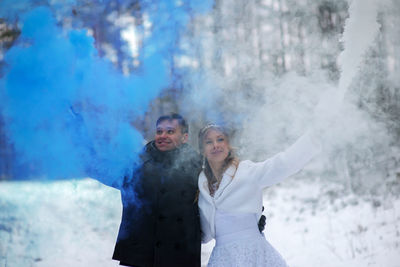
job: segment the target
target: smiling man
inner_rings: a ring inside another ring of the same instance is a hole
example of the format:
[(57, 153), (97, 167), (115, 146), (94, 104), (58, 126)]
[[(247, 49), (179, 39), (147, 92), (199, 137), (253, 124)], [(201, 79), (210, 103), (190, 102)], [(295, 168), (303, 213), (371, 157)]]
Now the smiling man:
[(169, 151), (173, 150), (179, 147), (183, 144), (187, 142), (188, 138), (188, 127), (181, 116), (177, 114), (173, 114), (169, 116), (163, 116), (158, 119), (156, 125), (155, 145), (161, 152)]
[(123, 204), (123, 210), (122, 219), (113, 258), (120, 261), (120, 265), (131, 266), (200, 266), (200, 250), (201, 246), (199, 214), (196, 198), (198, 175), (201, 169), (201, 159), (197, 152), (187, 144), (188, 138), (188, 124), (178, 113), (159, 117), (156, 123), (155, 139), (146, 145), (142, 154), (140, 166), (131, 177), (126, 178), (121, 193), (121, 197)]

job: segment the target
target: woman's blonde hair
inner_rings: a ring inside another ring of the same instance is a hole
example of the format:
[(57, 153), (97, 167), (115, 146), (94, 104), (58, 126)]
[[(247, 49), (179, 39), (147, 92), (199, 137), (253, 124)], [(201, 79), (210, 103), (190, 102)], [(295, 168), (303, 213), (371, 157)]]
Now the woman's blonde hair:
[[(222, 133), (225, 137), (228, 143), (229, 148), (229, 152), (227, 157), (225, 158), (224, 163), (222, 167), (220, 175), (224, 173), (229, 166), (234, 165), (237, 170), (237, 168), (239, 163), (239, 159), (235, 155), (232, 147), (230, 144), (230, 135), (227, 129), (219, 125), (215, 124), (208, 124), (199, 131), (198, 140), (199, 150), (202, 155), (204, 150), (204, 141), (207, 134), (210, 130), (214, 130)], [(211, 195), (213, 195), (218, 188), (221, 181), (222, 177), (215, 177), (209, 164), (207, 160), (203, 154), (203, 169), (203, 170), (208, 182), (208, 187)], [(216, 184), (215, 189), (212, 185)], [(233, 174), (232, 178), (235, 176)]]

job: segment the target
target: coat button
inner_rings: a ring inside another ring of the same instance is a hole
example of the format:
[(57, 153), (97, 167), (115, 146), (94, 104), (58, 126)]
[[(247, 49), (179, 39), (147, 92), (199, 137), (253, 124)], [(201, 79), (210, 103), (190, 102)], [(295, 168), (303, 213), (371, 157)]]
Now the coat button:
[(163, 221), (167, 218), (163, 215), (159, 215), (158, 219), (159, 221)]
[(181, 192), (181, 196), (184, 197), (186, 196), (186, 191), (184, 190), (182, 191)]
[(177, 220), (178, 223), (182, 223), (183, 222), (183, 218), (182, 217), (178, 217)]
[(165, 188), (161, 188), (160, 191), (160, 192), (162, 195), (166, 193), (167, 190)]
[(179, 243), (175, 243), (175, 247), (174, 245), (175, 250), (180, 250), (181, 249), (181, 245)]
[(155, 245), (157, 248), (161, 247), (161, 242), (160, 241), (156, 241)]

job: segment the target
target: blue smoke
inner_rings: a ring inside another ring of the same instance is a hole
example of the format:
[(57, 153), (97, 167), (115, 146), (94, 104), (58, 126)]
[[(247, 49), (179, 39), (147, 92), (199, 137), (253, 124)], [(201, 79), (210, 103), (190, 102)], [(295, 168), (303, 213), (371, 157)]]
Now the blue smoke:
[[(161, 1), (155, 5), (150, 2), (143, 1), (144, 11), (148, 13), (153, 26), (152, 33), (149, 38), (145, 39), (141, 59), (142, 65), (139, 72), (129, 76), (124, 76), (108, 61), (99, 57), (94, 46), (94, 41), (85, 30), (74, 30), (64, 31), (59, 27), (50, 9), (43, 6), (31, 10), (31, 3), (20, 1), (13, 13), (11, 8), (9, 13), (13, 20), (17, 13), (22, 25), (21, 34), (16, 44), (5, 55), (6, 71), (1, 80), (0, 94), (2, 105), (0, 109), (5, 122), (6, 134), (16, 153), (15, 177), (37, 179), (41, 177), (48, 179), (59, 179), (92, 176), (109, 185), (119, 182), (121, 177), (131, 173), (143, 144), (141, 134), (131, 125), (134, 120), (143, 115), (149, 102), (156, 97), (170, 82), (168, 71), (171, 50), (174, 51), (179, 34), (189, 21), (188, 6), (204, 11), (211, 7), (210, 1), (190, 1), (182, 7), (176, 5), (176, 1)], [(22, 9), (27, 12), (22, 15)]]

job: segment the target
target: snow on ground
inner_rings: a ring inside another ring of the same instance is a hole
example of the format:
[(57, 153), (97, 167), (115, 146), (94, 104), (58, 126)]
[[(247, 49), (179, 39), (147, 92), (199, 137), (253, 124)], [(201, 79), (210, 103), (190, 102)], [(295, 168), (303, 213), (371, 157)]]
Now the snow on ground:
[(122, 210), (119, 191), (101, 184), (96, 181), (88, 179), (79, 181), (61, 181), (49, 183), (31, 182), (0, 182), (0, 266), (14, 267), (37, 266), (118, 266), (117, 262), (111, 260)]
[[(360, 198), (352, 195), (339, 196), (339, 189), (332, 184), (322, 184), (321, 182), (290, 179), (281, 184), (266, 190), (264, 203), (267, 220), (265, 235), (268, 240), (283, 256), (292, 267), (313, 266), (333, 267), (340, 266), (358, 266), (395, 267), (400, 266), (400, 199), (385, 196)], [(12, 267), (17, 266), (31, 266), (35, 267), (54, 266), (118, 266), (117, 262), (111, 259), (121, 217), (121, 207), (119, 191), (105, 186), (90, 178), (78, 181), (36, 182), (0, 182), (0, 266)], [(206, 264), (213, 242), (202, 246), (203, 265)]]
[(370, 198), (364, 199), (350, 195), (338, 197), (340, 190), (333, 185), (300, 182), (292, 179), (290, 183), (284, 183), (285, 187), (279, 187), (270, 194), (265, 196), (264, 202), (269, 220), (266, 229), (266, 237), (281, 253), (290, 266), (322, 266), (326, 267), (341, 266), (368, 266), (391, 267), (400, 266), (400, 199)]

